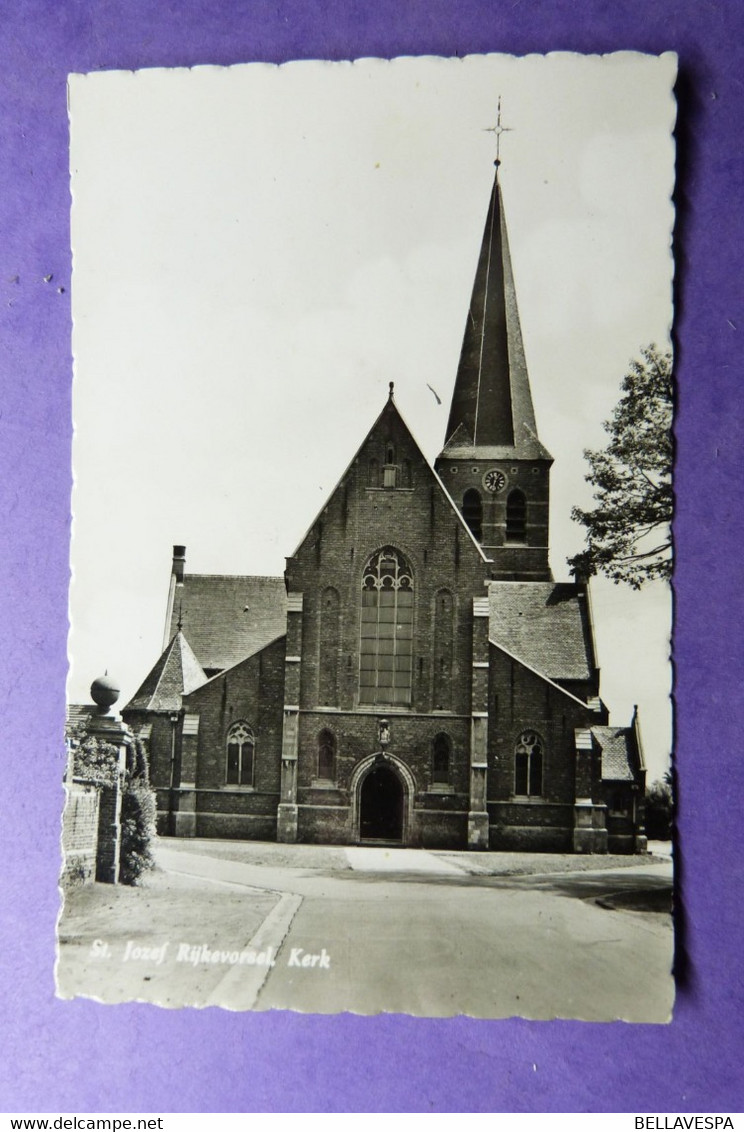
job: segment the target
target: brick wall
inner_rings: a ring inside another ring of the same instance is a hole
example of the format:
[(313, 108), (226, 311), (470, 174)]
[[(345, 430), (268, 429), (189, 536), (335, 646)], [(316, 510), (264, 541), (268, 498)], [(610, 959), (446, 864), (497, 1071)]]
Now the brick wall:
[[(500, 849), (570, 851), (574, 820), (573, 805), (576, 794), (575, 728), (588, 725), (590, 710), (492, 644), (490, 651), (488, 789), (488, 803), (491, 847)], [(521, 799), (516, 795), (515, 754), (520, 734), (528, 729), (536, 731), (542, 740), (543, 762), (542, 794), (538, 797)]]
[[(198, 717), (198, 736), (182, 736), (179, 741), (179, 765), (183, 766), (181, 787), (185, 786), (188, 762), (186, 744), (195, 744), (196, 836), (259, 839), (274, 839), (276, 832), (276, 809), (279, 799), (282, 732), (285, 639), (281, 638), (183, 698), (184, 713)], [(227, 737), (232, 725), (241, 720), (247, 723), (255, 735), (253, 785), (227, 785)]]

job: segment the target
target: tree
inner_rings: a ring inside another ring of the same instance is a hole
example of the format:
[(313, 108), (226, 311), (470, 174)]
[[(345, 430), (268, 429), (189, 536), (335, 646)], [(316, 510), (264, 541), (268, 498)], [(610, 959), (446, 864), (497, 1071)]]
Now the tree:
[(584, 451), (591, 470), (584, 479), (594, 487), (595, 509), (586, 511), (574, 506), (571, 516), (586, 528), (587, 549), (567, 560), (573, 574), (587, 576), (602, 572), (616, 583), (623, 582), (638, 590), (648, 580), (670, 578), (672, 571), (671, 521), (673, 510), (672, 474), (673, 454), (672, 422), (673, 404), (672, 354), (653, 345), (642, 349), (640, 359), (633, 360), (621, 386), (622, 394), (611, 418), (602, 425), (611, 438), (605, 449)]

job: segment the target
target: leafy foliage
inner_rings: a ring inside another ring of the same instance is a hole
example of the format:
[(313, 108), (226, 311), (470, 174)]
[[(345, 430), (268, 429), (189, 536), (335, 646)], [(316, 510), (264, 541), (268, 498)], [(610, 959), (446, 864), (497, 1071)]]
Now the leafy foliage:
[(75, 778), (101, 785), (115, 783), (118, 765), (118, 751), (116, 747), (88, 734), (83, 724), (67, 727), (66, 737), (72, 756), (72, 771)]
[(661, 780), (654, 781), (647, 789), (645, 804), (645, 825), (648, 838), (654, 840), (669, 840), (672, 834), (673, 812), (673, 797), (671, 779), (671, 775), (668, 771)]
[(617, 583), (623, 582), (638, 590), (647, 580), (670, 578), (672, 571), (671, 523), (673, 511), (672, 471), (673, 457), (672, 417), (673, 413), (672, 354), (652, 345), (641, 350), (641, 358), (633, 361), (621, 385), (622, 395), (610, 419), (603, 426), (611, 439), (604, 450), (586, 450), (584, 454), (591, 467), (586, 479), (594, 488), (595, 509), (587, 511), (574, 507), (571, 518), (586, 527), (587, 549), (568, 560), (573, 574), (589, 576), (601, 571)]

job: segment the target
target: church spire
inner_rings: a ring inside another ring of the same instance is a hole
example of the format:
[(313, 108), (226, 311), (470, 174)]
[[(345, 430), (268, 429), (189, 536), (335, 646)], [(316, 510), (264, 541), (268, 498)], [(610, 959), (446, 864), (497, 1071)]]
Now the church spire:
[(498, 143), (503, 132), (499, 105), (497, 124), (492, 130), (497, 139), (496, 167), (455, 384), (444, 448), (434, 464), (472, 533), (491, 562), (491, 577), (495, 579), (526, 581), (550, 579), (548, 555), (550, 455), (538, 438), (523, 344), (499, 175)]
[[(529, 459), (550, 457), (539, 442), (524, 352), (499, 175), (500, 159), (496, 157), (496, 168), (460, 357), (447, 430), (445, 452), (453, 447), (509, 449), (515, 457)], [(505, 127), (500, 126), (500, 106), (498, 124), (494, 131), (499, 139)]]

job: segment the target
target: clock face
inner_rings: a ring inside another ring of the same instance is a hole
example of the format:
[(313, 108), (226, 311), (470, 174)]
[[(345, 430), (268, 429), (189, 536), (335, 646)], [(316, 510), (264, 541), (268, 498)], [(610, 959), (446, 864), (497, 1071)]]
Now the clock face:
[(482, 481), (484, 486), (489, 492), (496, 493), (502, 491), (506, 485), (507, 481), (505, 474), (501, 471), (497, 469), (491, 469), (485, 473)]

